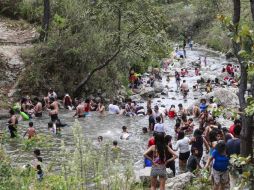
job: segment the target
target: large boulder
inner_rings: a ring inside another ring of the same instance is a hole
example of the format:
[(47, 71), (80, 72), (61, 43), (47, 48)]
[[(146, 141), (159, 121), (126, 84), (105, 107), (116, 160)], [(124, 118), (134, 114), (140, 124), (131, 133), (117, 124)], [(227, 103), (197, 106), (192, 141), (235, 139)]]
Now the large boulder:
[(226, 107), (239, 107), (239, 100), (235, 90), (231, 89), (221, 88), (216, 88), (218, 89), (214, 89), (214, 91), (203, 96), (205, 97), (202, 97), (208, 99), (213, 96), (214, 98), (218, 99), (220, 104)]
[(202, 72), (201, 74), (203, 79), (206, 81), (209, 79), (211, 80), (215, 80), (216, 76), (217, 75), (213, 75), (208, 73)]
[(158, 81), (155, 81), (153, 85), (155, 93), (156, 92), (157, 93), (161, 93), (163, 91), (164, 87), (162, 83)]
[(148, 97), (149, 95), (154, 96), (155, 95), (155, 91), (154, 88), (150, 87), (145, 87), (143, 88), (142, 88), (139, 94), (140, 94), (140, 96), (144, 97)]
[(184, 173), (176, 176), (172, 178), (167, 179), (166, 185), (166, 189), (169, 190), (183, 190), (186, 186), (187, 185), (189, 184), (193, 177), (194, 179), (195, 175), (190, 172), (186, 173)]

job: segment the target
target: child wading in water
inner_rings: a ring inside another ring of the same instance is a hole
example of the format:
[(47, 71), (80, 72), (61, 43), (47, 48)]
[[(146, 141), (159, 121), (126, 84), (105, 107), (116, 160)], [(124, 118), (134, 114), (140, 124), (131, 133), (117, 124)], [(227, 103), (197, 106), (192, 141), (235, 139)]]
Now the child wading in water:
[(30, 139), (36, 136), (36, 132), (34, 127), (33, 126), (33, 122), (29, 122), (29, 127), (23, 136), (24, 138), (27, 134), (28, 135), (28, 139)]
[(205, 167), (206, 168), (208, 168), (209, 167), (211, 162), (213, 161), (212, 170), (212, 176), (213, 186), (213, 190), (224, 190), (227, 185), (228, 185), (229, 181), (229, 172), (228, 168), (229, 164), (229, 159), (226, 155), (226, 146), (224, 142), (225, 141), (220, 141), (216, 146), (214, 152), (213, 150), (212, 155), (209, 159)]

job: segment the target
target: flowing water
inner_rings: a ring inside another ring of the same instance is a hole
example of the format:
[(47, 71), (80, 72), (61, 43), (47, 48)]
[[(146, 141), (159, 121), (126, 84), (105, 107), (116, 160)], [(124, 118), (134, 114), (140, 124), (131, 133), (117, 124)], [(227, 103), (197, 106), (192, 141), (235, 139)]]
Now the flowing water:
[[(96, 141), (98, 136), (103, 136), (105, 141), (110, 141), (117, 140), (124, 153), (122, 156), (122, 160), (130, 160), (134, 161), (134, 165), (135, 171), (143, 167), (143, 154), (147, 147), (147, 142), (151, 134), (142, 134), (142, 128), (148, 126), (148, 116), (142, 117), (137, 116), (135, 117), (129, 117), (112, 115), (100, 116), (97, 112), (92, 112), (90, 117), (79, 119), (79, 121), (83, 129), (84, 137), (91, 140)], [(71, 148), (73, 144), (73, 136), (71, 126), (74, 124), (73, 111), (60, 110), (59, 119), (70, 126), (63, 128), (61, 137), (54, 137), (54, 145), (49, 152), (42, 152), (42, 156), (44, 159), (45, 163), (49, 163), (56, 156), (60, 146), (61, 140), (64, 140), (67, 148)], [(201, 93), (197, 95), (195, 100), (191, 89), (186, 102), (184, 101), (182, 95), (175, 92), (176, 87), (174, 77), (170, 78), (170, 82), (166, 82), (166, 76), (163, 76), (162, 84), (169, 86), (169, 90), (168, 95), (153, 99), (153, 105), (163, 105), (167, 108), (172, 104), (177, 106), (180, 102), (186, 107), (191, 105), (201, 97)], [(4, 145), (14, 164), (21, 166), (30, 162), (33, 157), (31, 152), (22, 151), (19, 144), (13, 141)], [(224, 57), (218, 54), (205, 50), (194, 50), (192, 51), (187, 51), (188, 60), (196, 60), (200, 57), (207, 57), (208, 67), (214, 64), (220, 64), (226, 61)], [(34, 125), (38, 133), (49, 134), (47, 127), (47, 124), (50, 119), (46, 112), (41, 119), (33, 119)], [(192, 87), (200, 77), (194, 76), (194, 67), (189, 71), (190, 77), (185, 77), (190, 87)], [(124, 125), (128, 127), (128, 131), (132, 133), (130, 140), (120, 140), (121, 130)], [(167, 133), (174, 136), (174, 123), (165, 118), (165, 125), (167, 129)], [(19, 123), (19, 129), (25, 130), (28, 126), (28, 122), (23, 121)], [(1, 128), (2, 130), (5, 126), (6, 121), (1, 121)], [(142, 102), (138, 104), (146, 106), (146, 102)], [(191, 65), (187, 66), (191, 68)], [(205, 72), (208, 69), (204, 69)]]

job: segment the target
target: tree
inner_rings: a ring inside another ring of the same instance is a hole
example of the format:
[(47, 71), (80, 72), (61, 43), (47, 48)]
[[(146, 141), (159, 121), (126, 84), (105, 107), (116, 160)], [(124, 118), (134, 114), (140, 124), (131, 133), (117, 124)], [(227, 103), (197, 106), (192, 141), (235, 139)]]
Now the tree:
[(44, 13), (42, 23), (42, 27), (40, 35), (40, 40), (43, 41), (47, 41), (48, 37), (49, 26), (50, 22), (50, 0), (44, 0)]
[(254, 22), (254, 0), (250, 0), (251, 11), (252, 15), (252, 19)]
[[(240, 18), (241, 8), (241, 4), (240, 0), (233, 0), (234, 11), (233, 12), (233, 20), (232, 18), (233, 25), (230, 26), (230, 30), (234, 35), (234, 37), (232, 41), (234, 53), (240, 65), (241, 73), (241, 78), (240, 82), (238, 95), (240, 104), (240, 109), (242, 122), (241, 141), (241, 155), (245, 156), (249, 156), (249, 155), (253, 156), (252, 140), (253, 126), (253, 115), (247, 115), (245, 112), (246, 107), (247, 109), (248, 103), (245, 97), (246, 92), (247, 94), (248, 72), (248, 64), (242, 51), (245, 47), (242, 45), (247, 41), (243, 41), (243, 40), (245, 33), (243, 33), (244, 27), (239, 33), (238, 27), (239, 29)], [(254, 88), (254, 83), (253, 86)]]

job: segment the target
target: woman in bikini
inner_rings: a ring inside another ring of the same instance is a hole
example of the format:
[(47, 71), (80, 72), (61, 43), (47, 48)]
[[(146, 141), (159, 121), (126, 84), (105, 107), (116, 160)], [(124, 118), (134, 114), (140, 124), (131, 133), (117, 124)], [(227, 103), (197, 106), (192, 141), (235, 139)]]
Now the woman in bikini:
[[(160, 190), (165, 190), (165, 183), (167, 175), (166, 170), (166, 165), (176, 159), (177, 157), (176, 153), (165, 143), (164, 134), (162, 133), (157, 133), (155, 136), (155, 145), (150, 146), (146, 152), (144, 154), (145, 158), (150, 159), (148, 160), (152, 161), (151, 178), (151, 190), (156, 190), (157, 177), (159, 176), (160, 184)], [(172, 157), (167, 160), (166, 154), (168, 150), (172, 155)]]

